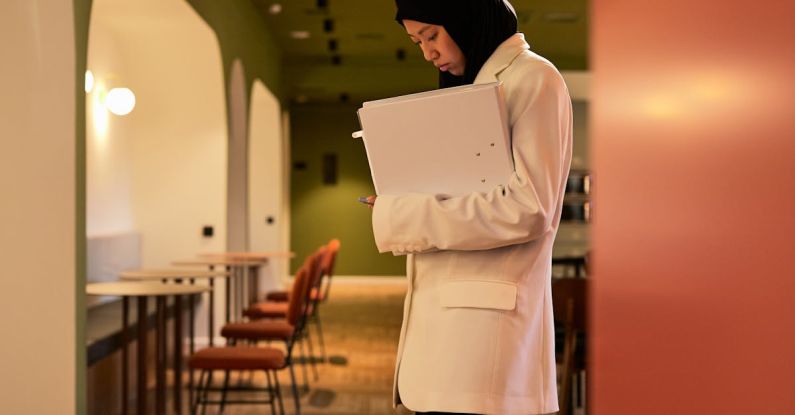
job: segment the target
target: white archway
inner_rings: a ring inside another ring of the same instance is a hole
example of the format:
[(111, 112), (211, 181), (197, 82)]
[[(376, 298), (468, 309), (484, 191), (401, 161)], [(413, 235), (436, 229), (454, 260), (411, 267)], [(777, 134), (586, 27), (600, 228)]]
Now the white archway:
[[(289, 249), (285, 236), (289, 231), (287, 184), (285, 173), (285, 164), (289, 158), (286, 154), (279, 101), (265, 86), (260, 80), (256, 80), (252, 86), (249, 131), (248, 178), (248, 228), (249, 248), (253, 251), (285, 251)], [(262, 290), (274, 289), (277, 281), (287, 275), (287, 260), (273, 259), (261, 279)]]
[[(118, 255), (130, 255), (129, 244), (119, 244), (125, 249), (116, 249), (115, 237), (132, 233), (140, 238), (140, 268), (161, 268), (170, 266), (173, 260), (194, 258), (198, 253), (223, 251), (226, 246), (227, 117), (222, 57), (215, 33), (185, 0), (93, 0), (89, 33), (88, 68), (94, 75), (96, 89), (87, 96), (87, 232), (89, 239), (89, 269), (106, 269), (98, 278), (117, 278), (120, 264), (127, 264), (127, 258), (121, 261)], [(108, 115), (100, 106), (102, 84), (106, 88), (121, 86), (130, 88), (136, 95), (136, 106), (128, 116)], [(206, 336), (205, 311), (197, 311), (197, 337)], [(95, 239), (110, 241), (110, 248), (97, 253), (90, 248)], [(216, 303), (216, 321), (223, 315), (222, 304)], [(213, 236), (203, 236), (204, 227), (212, 227)]]

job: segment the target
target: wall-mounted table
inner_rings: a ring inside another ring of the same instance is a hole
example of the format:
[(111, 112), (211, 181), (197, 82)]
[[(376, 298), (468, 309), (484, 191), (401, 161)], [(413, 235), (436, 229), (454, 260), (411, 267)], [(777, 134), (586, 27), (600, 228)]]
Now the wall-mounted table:
[(248, 306), (258, 301), (259, 289), (259, 267), (266, 264), (271, 259), (289, 259), (295, 256), (295, 252), (285, 251), (231, 251), (229, 252), (203, 253), (199, 256), (206, 259), (221, 259), (225, 260), (249, 262), (253, 263), (247, 267), (244, 273), (243, 284), (241, 288), (243, 292), (243, 298), (247, 299)]
[[(193, 285), (132, 282), (118, 282), (94, 283), (86, 285), (87, 295), (108, 296), (118, 296), (122, 298), (123, 305), (122, 320), (122, 414), (127, 414), (129, 376), (128, 363), (128, 342), (127, 334), (129, 323), (129, 297), (137, 297), (137, 398), (136, 405), (138, 415), (147, 414), (147, 390), (146, 386), (147, 372), (147, 302), (149, 297), (156, 297), (156, 323), (155, 328), (156, 368), (156, 388), (155, 413), (159, 415), (166, 413), (166, 380), (165, 376), (166, 358), (166, 297), (175, 296), (175, 315), (179, 321), (181, 314), (181, 297), (185, 295), (193, 296), (208, 291), (208, 287)], [(175, 324), (174, 345), (181, 350), (182, 336), (180, 324)], [(175, 383), (175, 400), (181, 404), (181, 386), (178, 390)], [(181, 379), (181, 374), (176, 371), (177, 362), (181, 363), (181, 353), (175, 364), (175, 379)]]

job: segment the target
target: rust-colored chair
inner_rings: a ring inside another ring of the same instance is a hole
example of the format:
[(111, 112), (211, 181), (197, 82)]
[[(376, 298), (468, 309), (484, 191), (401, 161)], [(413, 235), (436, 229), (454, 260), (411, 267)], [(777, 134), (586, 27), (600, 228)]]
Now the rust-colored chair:
[(561, 368), (559, 375), (559, 400), (560, 414), (565, 415), (573, 412), (572, 397), (572, 381), (575, 375), (586, 368), (583, 339), (587, 330), (587, 278), (560, 278), (552, 282), (553, 311), (556, 321), (563, 326), (564, 332), (563, 350), (556, 358)]
[[(293, 347), (298, 340), (306, 324), (308, 299), (312, 275), (319, 265), (319, 258), (314, 254), (307, 259), (296, 275), (295, 287), (301, 295), (293, 296), (289, 302), (285, 323), (293, 329), (282, 326), (281, 336), (286, 336), (286, 352), (276, 348), (268, 347), (236, 346), (212, 347), (199, 350), (190, 357), (188, 363), (191, 370), (200, 370), (199, 384), (191, 404), (192, 413), (195, 413), (200, 405), (204, 411), (208, 403), (220, 404), (221, 413), (226, 403), (269, 403), (274, 414), (277, 402), (281, 413), (284, 414), (283, 403), (277, 373), (280, 370), (287, 368), (290, 373), (296, 410), (296, 414), (300, 414), (300, 405), (292, 358)], [(228, 389), (229, 371), (261, 371), (265, 371), (268, 387), (269, 400), (259, 401), (227, 401), (226, 397)], [(208, 398), (213, 371), (224, 371), (226, 374), (220, 400), (214, 401)], [(273, 375), (273, 384), (270, 380)]]
[[(265, 319), (283, 319), (287, 308), (288, 303), (267, 301), (252, 305), (244, 311), (244, 315), (253, 321)], [(300, 336), (302, 353), (301, 360), (304, 377), (304, 382), (303, 389), (308, 390), (308, 378), (306, 370), (306, 363), (310, 363), (316, 381), (319, 377), (314, 356), (314, 346), (308, 328)], [(328, 250), (326, 246), (322, 246), (313, 256), (316, 260), (312, 269), (310, 281), (310, 298), (311, 296), (311, 289), (318, 287), (323, 275), (322, 272), (322, 264), (327, 256)], [(315, 315), (318, 304), (317, 300), (313, 301), (309, 298), (307, 305), (307, 316)]]
[[(295, 327), (284, 317), (279, 317), (279, 314), (266, 314), (257, 312), (258, 308), (272, 303), (262, 303), (253, 306), (247, 310), (247, 314), (252, 320), (248, 321), (228, 323), (222, 327), (221, 334), (231, 345), (243, 341), (251, 343), (278, 341), (288, 342), (294, 335)], [(319, 278), (322, 262), (326, 256), (326, 247), (321, 247), (312, 255), (308, 258), (304, 265), (309, 269), (309, 282), (310, 286)], [(311, 315), (314, 306), (308, 297), (306, 301), (307, 305), (306, 309), (307, 317)], [(303, 364), (304, 383), (303, 388), (308, 391), (306, 365)], [(308, 354), (304, 352), (300, 358), (301, 363), (309, 361), (314, 365), (314, 361), (306, 358)], [(302, 331), (295, 337), (302, 342), (306, 338), (306, 332)], [(287, 306), (290, 302), (277, 304)]]
[[(322, 330), (322, 324), (319, 313), (319, 304), (327, 301), (329, 297), (336, 259), (341, 244), (338, 239), (332, 239), (326, 246), (328, 250), (326, 256), (323, 260), (322, 265), (322, 274), (317, 286), (312, 288), (310, 295), (311, 305), (309, 323), (315, 323), (321, 350), (321, 358), (323, 362), (327, 361), (327, 357)], [(261, 315), (272, 315), (278, 312), (279, 306), (275, 304), (288, 301), (290, 291), (272, 291), (267, 294), (266, 298), (268, 302), (264, 303), (258, 313)]]

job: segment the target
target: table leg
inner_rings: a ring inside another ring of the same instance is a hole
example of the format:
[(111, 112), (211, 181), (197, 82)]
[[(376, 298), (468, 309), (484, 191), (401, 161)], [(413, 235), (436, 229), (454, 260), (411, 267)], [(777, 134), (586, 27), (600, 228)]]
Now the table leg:
[(174, 405), (174, 410), (179, 414), (181, 413), (182, 401), (182, 349), (183, 345), (182, 330), (182, 296), (177, 294), (174, 298), (174, 341), (173, 345), (174, 349), (174, 353), (173, 357), (174, 361), (173, 366), (174, 380), (173, 389), (174, 395), (173, 399)]
[(240, 316), (244, 315), (243, 314), (243, 309), (248, 306), (248, 297), (249, 293), (248, 286), (248, 267), (244, 265), (243, 267), (240, 283)]
[[(234, 273), (228, 278), (226, 278), (226, 288), (225, 292), (226, 300), (226, 308), (225, 313), (226, 323), (230, 323), (231, 303), (231, 286), (233, 282), (234, 277)], [(230, 267), (226, 267), (227, 271), (230, 272)]]
[(255, 266), (251, 268), (252, 274), (253, 292), (250, 301), (250, 305), (256, 304), (259, 294), (259, 274), (260, 266)]
[[(195, 295), (189, 295), (189, 351), (192, 355), (195, 351)], [(190, 279), (190, 284), (195, 286), (195, 279)]]
[(129, 297), (123, 295), (122, 300), (123, 305), (122, 316), (122, 381), (121, 404), (121, 411), (122, 415), (127, 415), (128, 411), (128, 400), (129, 377), (128, 346), (129, 340), (128, 336), (129, 318)]
[(237, 307), (237, 311), (235, 314), (236, 318), (242, 318), (244, 302), (244, 298), (246, 289), (246, 282), (247, 274), (245, 265), (240, 267), (237, 267), (239, 270), (238, 286), (237, 295), (237, 302), (236, 300)]
[(215, 278), (209, 278), (210, 289), (209, 296), (209, 301), (208, 308), (209, 306), (208, 319), (208, 330), (209, 344), (211, 348), (214, 343), (214, 315), (215, 317), (214, 309), (215, 311), (214, 302), (214, 284)]
[(147, 352), (147, 296), (139, 296), (137, 303), (137, 312), (138, 316), (137, 321), (137, 386), (137, 415), (147, 415), (147, 364), (146, 360)]
[(166, 359), (165, 352), (165, 297), (159, 295), (156, 299), (156, 329), (155, 333), (156, 357), (156, 415), (165, 415), (165, 389), (166, 385), (165, 372)]

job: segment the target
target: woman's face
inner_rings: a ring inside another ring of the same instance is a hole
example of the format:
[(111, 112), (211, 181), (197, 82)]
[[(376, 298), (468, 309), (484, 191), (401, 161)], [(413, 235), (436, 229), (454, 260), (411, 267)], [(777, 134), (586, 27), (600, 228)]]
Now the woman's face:
[(446, 71), (454, 75), (459, 76), (463, 75), (466, 61), (464, 54), (443, 26), (428, 24), (412, 20), (404, 19), (403, 24), (411, 40), (420, 47), (426, 60), (431, 62), (441, 71)]

